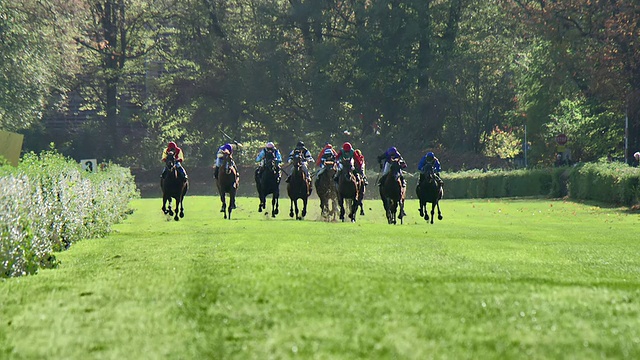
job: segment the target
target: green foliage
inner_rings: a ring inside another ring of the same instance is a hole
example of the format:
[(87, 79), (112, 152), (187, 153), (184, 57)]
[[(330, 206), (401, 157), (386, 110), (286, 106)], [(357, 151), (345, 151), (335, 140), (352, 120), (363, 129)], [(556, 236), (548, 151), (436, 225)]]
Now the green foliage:
[(569, 140), (566, 146), (572, 150), (572, 157), (574, 161), (594, 161), (608, 155), (619, 157), (623, 157), (624, 137), (624, 120), (614, 111), (612, 104), (605, 104), (593, 105), (589, 104), (581, 97), (575, 100), (567, 99), (561, 101), (551, 117), (552, 121), (546, 124), (546, 137), (548, 142), (553, 144), (556, 135), (563, 133), (567, 135)]
[(522, 142), (523, 137), (512, 129), (502, 129), (496, 126), (490, 133), (485, 135), (485, 142), (484, 154), (490, 157), (498, 157), (504, 159), (512, 159), (522, 152)]
[(602, 161), (597, 163), (589, 163), (583, 164), (576, 168), (569, 176), (569, 194), (573, 199), (602, 201), (617, 204), (631, 205), (640, 201), (640, 172), (638, 168), (634, 168), (622, 163), (611, 163)]
[(490, 171), (484, 172), (477, 170), (454, 173), (447, 173), (442, 176), (445, 181), (445, 194), (450, 198), (476, 198), (501, 197), (541, 196), (554, 198), (568, 196), (572, 199), (579, 200), (593, 200), (605, 203), (630, 206), (640, 202), (640, 171), (623, 163), (600, 161), (602, 162), (582, 164), (579, 167), (505, 171)]
[(371, 209), (356, 224), (315, 221), (319, 217), (318, 200), (311, 200), (309, 217), (303, 221), (267, 218), (256, 212), (256, 198), (239, 198), (236, 221), (227, 221), (211, 208), (220, 202), (216, 197), (190, 197), (182, 222), (166, 221), (159, 209), (160, 199), (136, 200), (131, 205), (137, 210), (108, 237), (94, 241), (82, 241), (59, 256), (63, 266), (25, 279), (7, 279), (0, 287), (0, 349), (7, 357), (85, 359), (89, 356), (103, 358), (276, 359), (406, 359), (447, 358), (512, 359), (523, 358), (548, 359), (639, 358), (640, 350), (635, 342), (640, 327), (637, 270), (640, 266), (640, 245), (637, 240), (638, 215), (618, 209), (554, 200), (443, 200), (444, 220), (431, 225), (418, 218), (416, 200), (407, 202), (408, 223), (391, 227), (385, 223), (381, 201), (367, 203)]
[(73, 23), (74, 9), (56, 1), (48, 0), (41, 1), (31, 0), (18, 1), (20, 2), (0, 1), (0, 8), (0, 93), (0, 129), (12, 131), (22, 130), (39, 121), (47, 110), (56, 104), (70, 87), (69, 81), (77, 68), (77, 55), (74, 48), (72, 38), (76, 30)]
[(0, 190), (0, 201), (4, 207), (0, 215), (0, 277), (25, 275), (36, 272), (38, 268), (56, 265), (55, 257), (53, 253), (67, 248), (73, 243), (85, 238), (104, 236), (110, 231), (111, 225), (122, 220), (126, 214), (129, 200), (136, 197), (138, 193), (129, 170), (110, 164), (96, 174), (83, 172), (75, 161), (67, 159), (53, 151), (46, 151), (39, 154), (29, 153), (24, 156), (19, 168), (5, 167), (0, 168), (0, 180), (3, 184)]

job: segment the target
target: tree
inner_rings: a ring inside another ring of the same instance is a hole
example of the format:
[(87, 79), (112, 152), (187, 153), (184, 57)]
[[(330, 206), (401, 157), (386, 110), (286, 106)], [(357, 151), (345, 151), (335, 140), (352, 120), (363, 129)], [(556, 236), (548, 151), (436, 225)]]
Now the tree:
[(70, 39), (75, 32), (75, 17), (82, 10), (75, 1), (49, 0), (36, 1), (26, 0), (18, 2), (0, 2), (0, 128), (12, 131), (22, 130), (40, 121), (47, 109), (60, 104), (69, 86), (69, 81), (79, 69), (75, 47)]

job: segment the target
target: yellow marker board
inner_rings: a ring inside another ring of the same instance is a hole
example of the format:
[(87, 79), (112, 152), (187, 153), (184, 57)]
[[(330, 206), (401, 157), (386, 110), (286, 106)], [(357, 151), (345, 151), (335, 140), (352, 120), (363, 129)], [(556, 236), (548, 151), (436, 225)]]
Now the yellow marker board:
[(0, 155), (7, 159), (12, 166), (17, 166), (19, 162), (23, 141), (24, 135), (0, 130)]

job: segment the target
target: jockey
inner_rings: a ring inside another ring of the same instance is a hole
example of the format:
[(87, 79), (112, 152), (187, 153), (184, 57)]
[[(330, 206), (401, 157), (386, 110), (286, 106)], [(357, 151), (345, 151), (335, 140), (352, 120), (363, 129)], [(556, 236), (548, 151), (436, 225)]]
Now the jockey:
[(350, 164), (350, 170), (354, 171), (354, 158), (355, 154), (354, 150), (352, 146), (349, 142), (345, 142), (342, 146), (342, 149), (337, 153), (338, 170), (335, 175), (334, 178), (335, 181), (338, 182), (339, 176), (340, 171), (343, 169), (342, 160), (347, 160)]
[[(386, 152), (378, 156), (377, 159), (383, 169), (378, 185), (381, 185), (384, 181), (385, 176), (389, 173), (391, 167), (390, 164), (394, 159), (398, 159), (401, 164), (401, 168), (406, 168), (406, 164), (403, 159), (401, 155), (398, 151), (396, 147), (390, 147)], [(406, 186), (406, 182), (403, 176), (401, 176), (403, 186)]]
[(439, 175), (441, 168), (440, 162), (433, 152), (427, 152), (420, 161), (418, 165), (418, 169), (420, 173), (420, 177), (419, 182), (420, 184), (424, 179), (424, 174), (430, 171), (432, 171), (438, 184), (442, 186), (443, 182)]
[(261, 150), (257, 156), (255, 161), (260, 164), (256, 170), (256, 176), (259, 176), (262, 172), (267, 156), (268, 155), (274, 159), (275, 159), (276, 165), (278, 166), (282, 163), (282, 159), (281, 154), (274, 144), (274, 143), (270, 141), (266, 143), (265, 147)]
[[(162, 157), (162, 161), (165, 162), (167, 157), (168, 152), (172, 151), (174, 153), (175, 165), (179, 173), (181, 178), (188, 179), (188, 177), (185, 170), (182, 166), (182, 162), (184, 161), (184, 157), (182, 149), (177, 146), (175, 142), (171, 141), (163, 151)], [(161, 175), (161, 178), (165, 178), (167, 173), (167, 168), (165, 166)]]
[(319, 154), (316, 161), (316, 165), (320, 168), (316, 175), (318, 176), (323, 173), (325, 168), (325, 161), (329, 160), (335, 162), (337, 154), (333, 147), (330, 143), (326, 143), (326, 144)]
[(360, 174), (365, 185), (368, 185), (368, 182), (365, 171), (365, 159), (360, 149), (356, 149), (354, 152), (354, 160), (355, 170), (356, 174)]
[[(222, 164), (223, 159), (225, 153), (229, 153), (231, 155), (233, 152), (233, 146), (229, 143), (225, 143), (225, 144), (219, 147), (218, 149), (216, 161), (214, 167), (214, 178), (216, 179), (218, 178), (219, 168)], [(233, 165), (235, 168), (235, 163)]]
[[(288, 164), (292, 164), (295, 154), (301, 157), (305, 160), (304, 164), (303, 169), (308, 180), (310, 181), (309, 173), (306, 164), (314, 161), (313, 157), (302, 141), (299, 141), (296, 146), (294, 150), (291, 151), (288, 157)], [(286, 182), (289, 183), (291, 175), (288, 175)]]

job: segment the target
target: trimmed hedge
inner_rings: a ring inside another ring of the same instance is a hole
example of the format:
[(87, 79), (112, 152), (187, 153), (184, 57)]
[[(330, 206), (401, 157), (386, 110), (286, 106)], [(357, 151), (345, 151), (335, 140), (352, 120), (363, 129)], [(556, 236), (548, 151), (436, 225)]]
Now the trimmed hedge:
[(104, 236), (110, 232), (112, 224), (119, 222), (127, 215), (129, 201), (139, 195), (130, 171), (117, 165), (109, 164), (105, 169), (95, 173), (84, 172), (78, 163), (54, 152), (46, 151), (38, 155), (31, 153), (25, 155), (17, 168), (6, 166), (0, 167), (0, 202), (2, 206), (0, 213), (0, 277), (18, 276), (35, 273), (39, 268), (56, 266), (54, 252), (66, 249), (73, 243), (82, 239)]
[(582, 164), (572, 167), (525, 170), (503, 171), (486, 171), (474, 170), (442, 175), (445, 185), (445, 198), (486, 198), (509, 197), (540, 196), (557, 198), (567, 196), (572, 199), (579, 200), (589, 200), (622, 205), (632, 205), (640, 202), (640, 170), (621, 163), (611, 163), (602, 162)]

